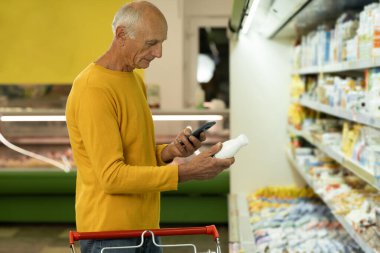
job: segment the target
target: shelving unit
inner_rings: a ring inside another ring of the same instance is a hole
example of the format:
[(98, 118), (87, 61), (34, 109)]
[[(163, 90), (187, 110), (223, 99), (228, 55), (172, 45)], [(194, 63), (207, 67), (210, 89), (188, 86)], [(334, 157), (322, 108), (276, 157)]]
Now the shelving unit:
[[(282, 168), (277, 150), (282, 145), (278, 142), (280, 130), (287, 127), (274, 120), (273, 115), (281, 117), (280, 105), (285, 108), (283, 98), (287, 98), (286, 103), (296, 103), (302, 106), (343, 119), (365, 125), (374, 128), (380, 128), (380, 118), (317, 103), (305, 97), (299, 100), (289, 98), (289, 90), (283, 90), (291, 81), (291, 75), (310, 75), (310, 79), (329, 73), (337, 73), (337, 76), (347, 76), (362, 77), (361, 73), (370, 68), (380, 67), (380, 58), (371, 58), (364, 60), (343, 62), (319, 66), (306, 67), (294, 70), (291, 65), (309, 64), (323, 60), (332, 62), (345, 56), (336, 48), (328, 48), (324, 40), (335, 38), (347, 30), (343, 29), (332, 31), (333, 21), (346, 19), (342, 14), (349, 10), (362, 11), (363, 7), (375, 1), (342, 1), (312, 0), (298, 13), (282, 26), (273, 40), (266, 41), (256, 34), (251, 33), (245, 37), (241, 34), (242, 39), (233, 50), (234, 63), (238, 66), (231, 68), (235, 71), (242, 70), (235, 75), (233, 85), (240, 87), (233, 90), (235, 103), (240, 111), (246, 110), (244, 114), (235, 109), (233, 121), (243, 122), (247, 127), (236, 124), (233, 128), (235, 132), (246, 131), (258, 144), (250, 143), (250, 159), (244, 160), (245, 164), (232, 177), (234, 192), (251, 191), (266, 185), (281, 185), (289, 182), (295, 185), (299, 182), (296, 177), (286, 178), (291, 173), (285, 174), (283, 167), (290, 168), (285, 157), (285, 163)], [(323, 144), (318, 137), (310, 133), (292, 129), (288, 131), (303, 137), (340, 164), (379, 190), (372, 171), (362, 167), (359, 163), (345, 156), (338, 147)], [(346, 221), (337, 215), (337, 219), (362, 248), (366, 252), (376, 252), (359, 238)], [(288, 64), (281, 62), (278, 58), (287, 57), (279, 53), (285, 52), (290, 54), (290, 49), (300, 42), (307, 42), (292, 52), (296, 58), (293, 62)], [(230, 215), (244, 215), (243, 207), (236, 203), (230, 208), (235, 208), (235, 213)], [(280, 49), (276, 46), (285, 44), (276, 38), (294, 39), (291, 43)], [(235, 222), (242, 226), (246, 226), (242, 218), (235, 218)], [(246, 235), (240, 234), (240, 238), (235, 235), (243, 246)], [(233, 199), (237, 202), (236, 198), (246, 199), (246, 194), (241, 195), (237, 194)], [(367, 56), (360, 44), (360, 57)], [(327, 97), (330, 90), (326, 89), (319, 93)], [(284, 77), (282, 70), (286, 70), (289, 78)], [(358, 43), (360, 43), (363, 35), (359, 34)], [(272, 143), (272, 148), (262, 143)], [(306, 56), (300, 54), (305, 52), (311, 53)], [(314, 80), (309, 80), (308, 84), (312, 85)], [(319, 51), (327, 50), (320, 55)], [(313, 31), (313, 35), (305, 36)], [(298, 110), (297, 106), (290, 109)], [(301, 90), (295, 90), (293, 95)], [(279, 179), (278, 175), (282, 176), (283, 180)], [(253, 184), (248, 184), (249, 178)], [(333, 208), (329, 202), (328, 208)], [(323, 38), (323, 31), (327, 32)], [(298, 81), (294, 76), (294, 82)], [(239, 233), (244, 229), (240, 228)], [(353, 95), (350, 99), (355, 99)]]
[[(353, 173), (360, 178), (380, 191), (380, 186), (377, 182), (373, 172), (369, 169), (364, 167), (352, 158), (348, 157), (341, 151), (339, 146), (327, 145), (316, 139), (310, 132), (297, 130), (290, 126), (288, 128), (289, 134), (302, 137), (334, 160), (342, 166)], [(292, 103), (297, 103), (304, 107), (342, 119), (376, 128), (380, 128), (380, 118), (372, 117), (371, 115), (348, 111), (341, 108), (333, 107), (311, 100), (306, 97), (302, 97), (297, 101), (291, 100)], [(319, 192), (317, 188), (310, 177), (306, 174), (305, 169), (296, 162), (288, 151), (287, 153), (288, 159), (292, 165), (305, 180), (308, 185), (313, 189), (332, 211), (334, 215), (348, 233), (358, 244), (364, 252), (369, 253), (376, 252), (352, 227), (345, 217), (334, 213), (335, 206), (324, 198)], [(375, 58), (370, 60), (354, 62), (346, 62), (338, 64), (315, 67), (304, 68), (293, 73), (302, 75), (328, 73), (334, 73), (354, 71), (363, 71), (366, 69), (380, 66), (380, 58)]]
[(249, 216), (249, 212), (247, 200), (247, 197), (245, 193), (240, 193), (238, 194), (230, 194), (228, 198), (229, 220), (229, 240), (232, 244), (236, 244), (238, 247), (230, 249), (230, 253), (239, 253), (242, 248), (246, 252), (255, 252), (256, 247), (254, 242), (254, 238), (250, 228)]
[[(288, 129), (289, 134), (300, 136), (333, 159), (342, 166), (356, 175), (367, 183), (380, 190), (380, 186), (375, 178), (373, 170), (362, 166), (359, 162), (347, 156), (341, 151), (339, 146), (335, 145), (328, 145), (323, 143), (310, 132), (304, 130), (300, 131), (289, 126)], [(291, 103), (296, 103), (304, 107), (333, 116), (337, 118), (346, 120), (375, 128), (380, 128), (380, 118), (367, 114), (362, 113), (355, 111), (350, 111), (342, 108), (329, 106), (312, 100), (307, 96), (303, 96), (297, 101), (292, 100)], [(292, 72), (296, 75), (318, 75), (337, 73), (344, 73), (348, 75), (353, 72), (363, 72), (370, 68), (380, 67), (380, 57), (374, 57), (366, 60), (351, 61), (317, 66), (305, 67)], [(366, 253), (377, 251), (370, 246), (363, 239), (352, 227), (345, 217), (334, 213), (335, 206), (324, 198), (319, 192), (311, 177), (306, 172), (306, 168), (299, 166), (288, 150), (287, 155), (291, 164), (305, 180), (310, 187), (314, 190), (332, 211), (336, 218), (350, 235)]]
[[(345, 51), (347, 31), (358, 31), (356, 24), (349, 28), (342, 26), (343, 20), (349, 20), (349, 15), (343, 16), (347, 11), (360, 11), (375, 1), (342, 1), (312, 0), (288, 22), (283, 24), (274, 40), (266, 41), (256, 34), (251, 33), (246, 37), (241, 33), (242, 41), (237, 42), (236, 48), (232, 47), (237, 67), (231, 68), (235, 71), (242, 69), (234, 78), (234, 85), (239, 86), (234, 91), (236, 104), (240, 111), (247, 110), (245, 114), (238, 115), (235, 119), (249, 126), (243, 127), (237, 124), (232, 128), (246, 131), (260, 144), (253, 144), (250, 148), (250, 159), (245, 160), (244, 167), (234, 174), (232, 179), (235, 194), (247, 189), (251, 191), (266, 185), (280, 185), (289, 182), (293, 184), (299, 183), (297, 177), (285, 178), (291, 173), (283, 174), (283, 167), (290, 168), (284, 154), (285, 164), (281, 167), (280, 159), (276, 160), (279, 156), (274, 157), (279, 146), (278, 134), (284, 127), (271, 116), (275, 115), (281, 117), (279, 104), (284, 107), (283, 98), (287, 98), (286, 103), (293, 103), (343, 119), (365, 125), (374, 128), (380, 128), (380, 118), (374, 117), (375, 113), (368, 115), (322, 104), (312, 101), (305, 96), (300, 100), (289, 98), (290, 91), (282, 88), (294, 80), (293, 97), (301, 91), (297, 75), (309, 75), (308, 85), (316, 85), (315, 78), (328, 73), (335, 73), (341, 80), (346, 81), (342, 76), (351, 76), (358, 79), (351, 79), (359, 83), (359, 79), (366, 70), (380, 66), (380, 58), (369, 58), (365, 60), (350, 61), (319, 66), (313, 66), (294, 70), (294, 65), (309, 64), (324, 61), (333, 62), (339, 60), (357, 56), (363, 58), (372, 56), (371, 45), (375, 45), (372, 41), (364, 45), (363, 33), (356, 33), (354, 38), (350, 37), (353, 46), (357, 51)], [(325, 144), (312, 132), (297, 131), (290, 129), (291, 133), (303, 137), (330, 157), (380, 191), (380, 186), (377, 185), (372, 170), (368, 170), (352, 159), (344, 155), (340, 148)], [(372, 248), (365, 244), (342, 217), (336, 216), (348, 232), (366, 252), (375, 252)], [(294, 60), (288, 64), (281, 62), (278, 58), (285, 57), (281, 53), (294, 48), (294, 44), (299, 47), (293, 52)], [(338, 93), (327, 89), (315, 90), (324, 98)], [(276, 38), (293, 39), (293, 45), (288, 44), (283, 50), (276, 46), (285, 44)], [(348, 102), (355, 100), (354, 94), (346, 97)], [(295, 116), (295, 121), (301, 121), (301, 113)], [(332, 25), (337, 19), (337, 30), (333, 30)], [(286, 70), (289, 78), (284, 77), (282, 70)], [(358, 52), (358, 55), (344, 54), (347, 52)], [(368, 24), (366, 32), (375, 27)], [(244, 236), (240, 236), (240, 242), (244, 245)], [(272, 148), (262, 143), (272, 143)], [(240, 212), (239, 206), (235, 203), (235, 208)], [(299, 107), (295, 106), (291, 110), (296, 111)], [(367, 71), (371, 75), (378, 72)], [(235, 108), (234, 115), (240, 113)], [(252, 185), (246, 183), (250, 178)], [(331, 47), (327, 44), (331, 38)], [(373, 106), (367, 109), (375, 111)], [(330, 203), (327, 203), (329, 208), (333, 209)], [(283, 180), (278, 179), (278, 175), (282, 176)], [(359, 31), (363, 32), (363, 26), (361, 26)], [(358, 26), (364, 23), (362, 19)], [(305, 180), (312, 186), (310, 180)], [(344, 38), (340, 40), (340, 33)], [(378, 241), (379, 236), (373, 239)], [(254, 169), (250, 168), (253, 163)], [(372, 80), (363, 78), (362, 80)]]
[(376, 181), (374, 175), (368, 171), (369, 170), (363, 167), (357, 162), (350, 158), (345, 156), (339, 149), (339, 147), (335, 147), (330, 145), (325, 145), (316, 140), (308, 133), (304, 131), (299, 131), (291, 127), (288, 128), (289, 133), (294, 135), (303, 137), (305, 139), (311, 144), (315, 146), (338, 163), (355, 174), (356, 175), (379, 190), (380, 190), (380, 186), (376, 184)]
[(314, 191), (325, 203), (332, 211), (335, 217), (341, 224), (353, 239), (355, 240), (365, 253), (376, 253), (377, 251), (375, 250), (366, 243), (362, 238), (352, 227), (346, 220), (343, 216), (336, 214), (334, 211), (335, 208), (333, 204), (326, 200), (322, 195), (318, 194), (318, 189), (314, 184), (312, 180), (305, 172), (305, 168), (296, 163), (289, 151), (287, 151), (288, 160), (289, 160), (292, 165), (305, 180), (307, 183)]
[(293, 72), (295, 74), (305, 75), (308, 74), (331, 73), (345, 72), (352, 71), (360, 71), (366, 69), (380, 66), (380, 58), (372, 58), (370, 59), (362, 60), (358, 61), (354, 61), (344, 62), (319, 66), (313, 66), (302, 68)]
[(336, 117), (359, 123), (376, 128), (380, 128), (380, 118), (376, 118), (369, 115), (364, 114), (355, 112), (351, 112), (340, 108), (337, 108), (322, 104), (318, 103), (319, 102), (312, 101), (306, 98), (301, 98), (298, 102), (299, 104), (308, 108), (328, 114)]

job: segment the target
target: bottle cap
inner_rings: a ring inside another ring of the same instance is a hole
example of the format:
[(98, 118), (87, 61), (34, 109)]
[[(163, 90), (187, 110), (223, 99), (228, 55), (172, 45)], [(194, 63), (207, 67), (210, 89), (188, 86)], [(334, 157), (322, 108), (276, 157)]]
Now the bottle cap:
[(246, 145), (250, 142), (249, 141), (246, 135), (244, 134), (242, 134), (237, 137), (242, 144), (243, 145), (245, 146)]

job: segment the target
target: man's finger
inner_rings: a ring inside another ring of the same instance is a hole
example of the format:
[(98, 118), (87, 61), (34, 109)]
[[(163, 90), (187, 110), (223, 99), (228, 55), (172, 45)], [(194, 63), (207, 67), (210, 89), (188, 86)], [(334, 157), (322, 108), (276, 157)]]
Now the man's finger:
[(187, 126), (184, 130), (185, 131), (183, 131), (186, 136), (190, 136), (192, 132), (192, 130), (191, 126)]
[(185, 145), (182, 140), (181, 140), (178, 138), (176, 138), (177, 144), (178, 142), (181, 146)]
[(206, 156), (212, 156), (214, 155), (221, 150), (222, 146), (222, 144), (223, 143), (219, 142), (218, 143), (214, 145), (209, 149), (203, 152), (204, 154), (205, 152)]

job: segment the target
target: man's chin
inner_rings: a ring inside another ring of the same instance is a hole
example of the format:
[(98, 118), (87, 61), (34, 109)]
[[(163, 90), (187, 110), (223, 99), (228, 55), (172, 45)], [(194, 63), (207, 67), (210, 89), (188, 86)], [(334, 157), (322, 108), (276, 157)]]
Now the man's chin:
[(139, 64), (138, 67), (140, 69), (145, 69), (149, 67), (150, 63), (151, 62), (147, 62), (146, 60), (146, 62)]

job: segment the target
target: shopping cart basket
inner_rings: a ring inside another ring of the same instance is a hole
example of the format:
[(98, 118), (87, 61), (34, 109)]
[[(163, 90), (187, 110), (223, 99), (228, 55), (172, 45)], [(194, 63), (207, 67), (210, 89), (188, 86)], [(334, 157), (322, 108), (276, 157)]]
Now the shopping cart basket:
[[(114, 231), (104, 232), (79, 232), (71, 231), (69, 232), (70, 248), (72, 253), (76, 253), (75, 248), (75, 241), (86, 240), (92, 240), (115, 239), (137, 237), (141, 237), (141, 241), (139, 245), (118, 247), (106, 247), (101, 250), (101, 253), (105, 253), (108, 252), (112, 253), (112, 249), (127, 249), (138, 248), (142, 246), (144, 242), (144, 237), (152, 236), (152, 240), (153, 244), (157, 247), (192, 247), (195, 253), (197, 252), (197, 247), (193, 244), (170, 244), (160, 245), (155, 242), (155, 236), (165, 236), (188, 235), (201, 235), (199, 234), (209, 235), (213, 236), (213, 238), (216, 244), (216, 253), (221, 253), (219, 238), (219, 234), (214, 224), (209, 226), (199, 227), (177, 228), (168, 228), (145, 230)], [(210, 250), (207, 252), (215, 252)]]

